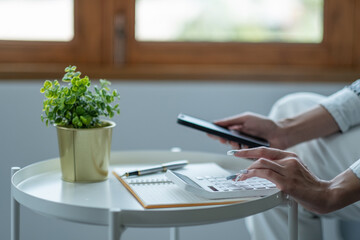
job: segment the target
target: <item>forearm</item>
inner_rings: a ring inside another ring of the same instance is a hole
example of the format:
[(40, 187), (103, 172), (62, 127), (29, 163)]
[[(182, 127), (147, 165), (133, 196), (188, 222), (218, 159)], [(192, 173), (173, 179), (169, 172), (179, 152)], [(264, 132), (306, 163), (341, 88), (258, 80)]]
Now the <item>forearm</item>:
[(353, 164), (345, 171), (329, 181), (320, 179), (313, 174), (309, 170), (302, 162), (295, 153), (284, 151), (273, 148), (260, 147), (262, 148), (243, 149), (235, 152), (235, 156), (242, 158), (254, 159), (258, 159), (247, 168), (247, 172), (241, 175), (240, 181), (253, 177), (258, 177), (265, 178), (274, 183), (278, 189), (291, 196), (306, 209), (321, 214), (325, 214), (342, 208), (360, 200), (360, 166), (360, 159)]
[(334, 119), (326, 109), (320, 105), (319, 105), (311, 109), (292, 118), (283, 119), (277, 123), (280, 127), (281, 134), (286, 140), (286, 148), (290, 147), (299, 143), (307, 141), (313, 139), (327, 136), (340, 131), (339, 127)]
[[(301, 193), (298, 189), (293, 191), (298, 191), (292, 194), (296, 201), (300, 204), (305, 208), (316, 213), (321, 214), (326, 214), (337, 210), (347, 206), (360, 200), (360, 179), (353, 173), (351, 169), (348, 169), (331, 180), (329, 181), (318, 180), (312, 187), (308, 188), (308, 190)], [(300, 190), (305, 190), (301, 188)]]
[(330, 181), (330, 184), (328, 190), (328, 199), (329, 199), (327, 207), (326, 212), (331, 212), (340, 209), (353, 203), (360, 200), (360, 179), (355, 175), (351, 169), (348, 169)]

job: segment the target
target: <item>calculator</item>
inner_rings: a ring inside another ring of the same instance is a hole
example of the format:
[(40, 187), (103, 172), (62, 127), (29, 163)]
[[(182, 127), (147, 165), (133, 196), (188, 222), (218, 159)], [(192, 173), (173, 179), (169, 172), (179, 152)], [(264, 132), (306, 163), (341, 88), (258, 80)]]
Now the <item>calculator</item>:
[(189, 176), (176, 172), (167, 169), (165, 176), (174, 183), (182, 189), (204, 198), (209, 199), (241, 198), (246, 197), (260, 197), (270, 195), (276, 193), (280, 191), (275, 184), (266, 179), (257, 177), (253, 177), (243, 181), (234, 182), (233, 180), (229, 180), (224, 176)]

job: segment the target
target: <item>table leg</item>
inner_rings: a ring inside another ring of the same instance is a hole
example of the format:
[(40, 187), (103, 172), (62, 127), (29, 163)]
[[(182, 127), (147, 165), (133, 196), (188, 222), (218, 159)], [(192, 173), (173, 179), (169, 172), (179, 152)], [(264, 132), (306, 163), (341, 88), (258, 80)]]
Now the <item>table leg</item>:
[[(11, 240), (19, 240), (20, 238), (20, 205), (15, 199), (11, 192)], [(20, 168), (18, 167), (12, 167), (11, 170), (11, 179), (16, 172), (20, 170)], [(12, 180), (11, 183), (12, 185)]]
[(121, 236), (121, 234), (125, 231), (125, 227), (121, 224), (120, 218), (121, 210), (119, 209), (110, 209), (109, 214), (109, 227), (108, 232), (109, 240), (120, 240)]
[(289, 240), (297, 240), (298, 238), (298, 205), (296, 201), (291, 198), (290, 198), (288, 202), (288, 220), (289, 236)]
[(177, 227), (173, 227), (171, 228), (170, 229), (170, 240), (178, 240), (179, 238), (179, 228)]

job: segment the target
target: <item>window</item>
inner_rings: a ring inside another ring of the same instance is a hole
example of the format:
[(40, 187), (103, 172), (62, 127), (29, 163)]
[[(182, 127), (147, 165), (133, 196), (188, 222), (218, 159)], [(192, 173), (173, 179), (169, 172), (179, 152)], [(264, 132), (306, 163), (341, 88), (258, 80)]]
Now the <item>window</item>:
[[(313, 31), (312, 37), (303, 35), (297, 40), (286, 40), (286, 36), (279, 40), (274, 40), (278, 30), (269, 38), (260, 41), (255, 39), (251, 40), (227, 41), (155, 41), (155, 37), (149, 38), (142, 37), (141, 28), (141, 21), (134, 21), (140, 18), (146, 18), (146, 15), (136, 17), (136, 9), (141, 13), (145, 7), (141, 7), (142, 2), (163, 1), (161, 0), (136, 0), (138, 1), (129, 3), (133, 9), (129, 10), (135, 14), (129, 18), (130, 24), (129, 40), (130, 44), (128, 57), (130, 62), (147, 63), (200, 64), (235, 64), (257, 66), (261, 65), (294, 66), (300, 67), (307, 66), (325, 67), (334, 66), (350, 66), (352, 59), (352, 52), (353, 38), (353, 29), (355, 22), (353, 11), (354, 5), (350, 2), (338, 2), (333, 0), (329, 0), (324, 2), (317, 0), (293, 1), (299, 3), (310, 3), (308, 12), (315, 11), (315, 15), (307, 19), (315, 25), (308, 29)], [(156, 15), (160, 15), (161, 9), (159, 10), (150, 14)], [(268, 3), (268, 0), (260, 0), (251, 2), (261, 2)], [(307, 24), (303, 27), (298, 27), (298, 29), (307, 28)], [(174, 20), (163, 20), (167, 23)], [(135, 31), (131, 32), (134, 25)], [(275, 10), (272, 7), (270, 12)], [(136, 32), (137, 25), (139, 30)], [(199, 1), (193, 1), (194, 4)]]
[(0, 32), (0, 62), (5, 70), (8, 68), (8, 64), (13, 63), (11, 66), (12, 71), (24, 71), (20, 68), (26, 69), (25, 71), (41, 71), (46, 68), (48, 72), (54, 64), (65, 65), (83, 63), (100, 63), (104, 60), (103, 49), (102, 49), (106, 32), (103, 27), (106, 20), (103, 15), (103, 12), (108, 6), (106, 1), (96, 0), (86, 1), (88, 0), (0, 0), (1, 12), (2, 13), (0, 17), (2, 26)]
[[(360, 4), (356, 1), (319, 0), (137, 0), (0, 0), (0, 16), (1, 24), (12, 25), (16, 31), (4, 31), (4, 27), (0, 27), (0, 78), (11, 76), (48, 76), (49, 72), (62, 71), (64, 65), (75, 64), (93, 76), (99, 76), (113, 78), (192, 79), (196, 78), (241, 79), (303, 79), (306, 74), (313, 80), (329, 80), (332, 75), (336, 79), (353, 80), (360, 71), (360, 48), (357, 43), (360, 38), (359, 26), (360, 18), (356, 13), (360, 11)], [(27, 26), (30, 13), (16, 14), (8, 7), (17, 2), (33, 14), (37, 11), (43, 12), (45, 7), (56, 6), (56, 11), (49, 10), (52, 16)], [(35, 26), (30, 37), (25, 31)], [(22, 36), (15, 36), (21, 32)]]
[(135, 39), (138, 41), (158, 41), (162, 42), (185, 41), (222, 42), (286, 42), (309, 43), (321, 43), (323, 35), (323, 0), (307, 0), (303, 1), (295, 0), (279, 0), (275, 1), (271, 0), (206, 0), (136, 0), (135, 17)]
[(74, 36), (74, 5), (73, 0), (54, 0), (50, 1), (38, 0), (0, 0), (0, 21), (3, 25), (0, 29), (0, 40), (7, 40), (32, 41), (71, 41)]

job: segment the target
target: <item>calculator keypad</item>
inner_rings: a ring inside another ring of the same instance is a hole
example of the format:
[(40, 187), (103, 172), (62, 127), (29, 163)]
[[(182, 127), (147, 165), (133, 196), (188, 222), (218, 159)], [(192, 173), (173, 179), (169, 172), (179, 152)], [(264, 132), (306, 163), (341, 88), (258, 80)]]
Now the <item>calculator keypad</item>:
[(196, 177), (196, 179), (200, 182), (204, 181), (208, 182), (206, 184), (211, 191), (214, 191), (213, 187), (214, 188), (218, 191), (226, 192), (230, 191), (249, 190), (257, 190), (272, 189), (276, 188), (276, 185), (266, 179), (256, 177), (250, 178), (244, 181), (241, 181), (235, 182), (232, 180), (227, 180), (226, 177), (203, 176), (202, 176)]

